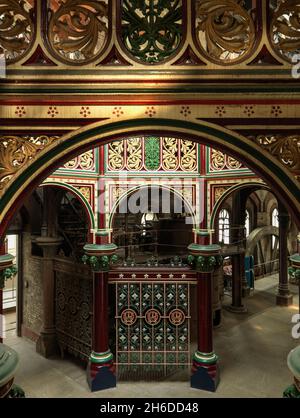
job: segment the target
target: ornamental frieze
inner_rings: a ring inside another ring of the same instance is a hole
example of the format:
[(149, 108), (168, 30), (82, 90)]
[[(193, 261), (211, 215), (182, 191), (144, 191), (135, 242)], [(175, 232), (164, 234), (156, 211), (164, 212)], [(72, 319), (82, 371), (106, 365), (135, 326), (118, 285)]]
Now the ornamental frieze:
[[(252, 68), (262, 68), (267, 65), (279, 70), (285, 70), (291, 67), (293, 56), (299, 52), (300, 29), (298, 16), (300, 3), (294, 0), (249, 0), (245, 1), (235, 0), (96, 0), (0, 0), (0, 49), (3, 49), (8, 67), (28, 70), (32, 67), (38, 67), (40, 73), (49, 73), (49, 67), (56, 73), (62, 70), (66, 75), (66, 67), (78, 74), (78, 68), (93, 69), (100, 73), (107, 68), (116, 71), (123, 67), (127, 73), (139, 68), (193, 69), (198, 66), (204, 71), (219, 68), (226, 72), (230, 68), (241, 68), (250, 74)], [(33, 71), (29, 77), (38, 78), (37, 72)]]
[(13, 136), (2, 136), (0, 139), (0, 195), (1, 195), (5, 187), (22, 168), (30, 165), (41, 151), (48, 147), (56, 141), (59, 137), (51, 137), (45, 136), (33, 137), (27, 136), (23, 137)]

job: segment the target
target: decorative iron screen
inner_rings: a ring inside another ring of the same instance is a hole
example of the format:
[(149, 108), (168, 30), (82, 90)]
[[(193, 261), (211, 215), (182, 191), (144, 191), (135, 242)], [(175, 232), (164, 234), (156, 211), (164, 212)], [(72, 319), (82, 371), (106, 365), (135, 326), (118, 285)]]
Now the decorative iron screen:
[(181, 369), (185, 369), (190, 363), (190, 283), (183, 281), (169, 281), (130, 281), (116, 282), (116, 312), (115, 317), (116, 339), (116, 362), (119, 378), (135, 374), (140, 375), (142, 371), (143, 376), (161, 377), (169, 375)]

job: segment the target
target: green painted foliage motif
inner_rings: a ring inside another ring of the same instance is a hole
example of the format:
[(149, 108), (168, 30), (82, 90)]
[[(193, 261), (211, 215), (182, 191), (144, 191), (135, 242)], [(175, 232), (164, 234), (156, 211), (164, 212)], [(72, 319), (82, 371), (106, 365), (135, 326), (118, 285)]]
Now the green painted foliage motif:
[(151, 64), (162, 62), (175, 52), (181, 43), (182, 37), (182, 15), (183, 11), (182, 0), (123, 0), (122, 5), (122, 39), (126, 48), (134, 57), (143, 62)]
[(3, 289), (5, 285), (5, 281), (10, 279), (16, 275), (17, 273), (17, 269), (16, 265), (14, 265), (10, 267), (5, 269), (0, 272), (0, 289)]
[(148, 170), (155, 170), (159, 169), (160, 165), (160, 139), (156, 137), (147, 137), (149, 138), (145, 138), (145, 165)]

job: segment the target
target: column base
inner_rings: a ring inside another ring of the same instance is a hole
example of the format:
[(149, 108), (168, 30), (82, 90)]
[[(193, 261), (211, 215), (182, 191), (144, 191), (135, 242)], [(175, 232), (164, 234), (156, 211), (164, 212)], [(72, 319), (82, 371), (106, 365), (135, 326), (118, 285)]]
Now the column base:
[(241, 306), (225, 305), (224, 308), (225, 309), (230, 312), (235, 313), (247, 313), (248, 311), (247, 307), (243, 305)]
[(276, 296), (276, 305), (281, 306), (289, 306), (293, 304), (293, 295), (291, 294), (284, 295), (278, 294)]
[(215, 392), (218, 386), (220, 380), (218, 363), (217, 365), (218, 357), (213, 353), (204, 353), (196, 352), (194, 356), (193, 361), (191, 381), (191, 387), (197, 389), (211, 392)]
[(108, 389), (116, 387), (116, 383), (115, 367), (113, 361), (113, 354), (109, 351), (104, 353), (92, 353), (90, 359), (87, 370), (87, 381), (90, 388), (92, 392)]
[(42, 332), (39, 337), (36, 343), (36, 352), (43, 356), (43, 357), (48, 358), (59, 353), (59, 349), (57, 341), (56, 334), (54, 333), (44, 333)]

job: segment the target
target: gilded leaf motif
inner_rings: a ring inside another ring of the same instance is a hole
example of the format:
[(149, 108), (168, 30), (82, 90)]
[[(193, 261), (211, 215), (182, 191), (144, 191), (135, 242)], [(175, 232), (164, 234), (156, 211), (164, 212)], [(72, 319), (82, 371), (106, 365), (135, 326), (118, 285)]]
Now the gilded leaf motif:
[(31, 137), (4, 136), (0, 138), (0, 192), (4, 189), (7, 184), (19, 170), (26, 166), (29, 162), (35, 158), (38, 153), (53, 143), (59, 137), (47, 137), (49, 136)]
[(183, 171), (195, 171), (197, 167), (197, 144), (194, 142), (186, 140), (181, 140), (181, 167)]
[(2, 47), (7, 62), (14, 62), (21, 58), (26, 54), (34, 39), (35, 30), (34, 23), (34, 2), (25, 0), (24, 1), (14, 0), (0, 0), (0, 50)]
[(124, 141), (117, 141), (110, 143), (108, 149), (108, 165), (110, 170), (119, 170), (123, 169), (125, 163), (124, 152)]
[(107, 1), (96, 0), (92, 1), (82, 0), (62, 0), (54, 5), (50, 2), (49, 9), (50, 16), (49, 25), (48, 36), (50, 44), (59, 56), (70, 62), (81, 62), (96, 59), (100, 54), (107, 41), (108, 33), (108, 10)]
[(178, 151), (178, 140), (175, 138), (163, 138), (163, 168), (168, 171), (175, 170), (177, 169), (179, 164)]
[(237, 0), (198, 0), (196, 13), (197, 31), (198, 40), (201, 47), (209, 59), (212, 59), (219, 63), (233, 62), (241, 59), (253, 47), (255, 40), (255, 29), (254, 22), (248, 10), (242, 5), (244, 2)]
[(270, 34), (272, 42), (276, 51), (291, 62), (294, 55), (300, 52), (300, 21), (299, 17), (300, 13), (300, 0), (271, 0), (271, 10), (273, 7), (273, 14), (270, 29), (271, 33)]
[(135, 171), (140, 170), (142, 166), (142, 140), (139, 138), (133, 138), (127, 140), (127, 166), (128, 170)]

